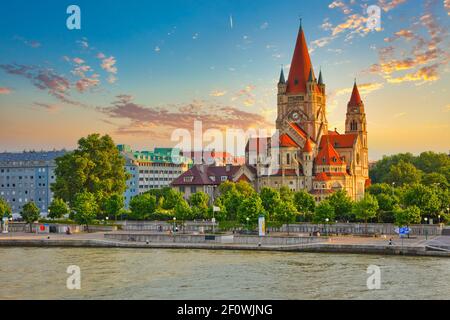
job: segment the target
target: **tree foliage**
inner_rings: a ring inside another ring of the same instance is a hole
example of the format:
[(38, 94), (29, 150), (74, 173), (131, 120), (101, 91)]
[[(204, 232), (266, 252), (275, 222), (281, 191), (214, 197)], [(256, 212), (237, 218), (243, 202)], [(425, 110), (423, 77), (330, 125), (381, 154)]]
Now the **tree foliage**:
[(353, 208), (353, 212), (356, 218), (362, 220), (363, 220), (366, 224), (369, 219), (372, 219), (376, 217), (379, 208), (377, 200), (374, 196), (370, 194), (366, 194), (363, 199), (354, 203)]
[(282, 202), (281, 200), (280, 193), (276, 190), (272, 188), (268, 187), (265, 187), (261, 189), (260, 196), (265, 212), (266, 211), (268, 218), (269, 222), (275, 219), (275, 212), (278, 205)]
[(48, 209), (49, 212), (48, 217), (52, 219), (58, 219), (70, 213), (70, 211), (69, 207), (65, 201), (61, 199), (57, 198), (55, 198), (51, 203)]
[(352, 220), (352, 210), (353, 202), (351, 198), (347, 194), (345, 190), (339, 190), (334, 193), (327, 199), (332, 207), (333, 206), (335, 213), (335, 219), (341, 221)]
[(2, 198), (0, 196), (0, 219), (4, 217), (10, 217), (11, 215), (11, 208), (7, 202)]
[(97, 200), (94, 194), (86, 191), (82, 192), (83, 193), (78, 193), (75, 197), (73, 201), (72, 209), (74, 212), (74, 219), (78, 224), (86, 226), (89, 232), (89, 224), (91, 224), (95, 218), (98, 211), (99, 210)]
[(32, 223), (33, 223), (39, 220), (40, 216), (40, 211), (38, 207), (36, 206), (34, 202), (28, 202), (22, 207), (21, 216), (24, 221), (29, 224), (30, 224), (30, 232), (32, 232)]
[(394, 207), (395, 224), (400, 227), (407, 226), (408, 226), (415, 223), (420, 223), (421, 221), (421, 216), (420, 209), (416, 206), (411, 206), (404, 209), (399, 206)]
[(133, 197), (130, 202), (130, 218), (138, 220), (145, 220), (151, 218), (155, 212), (157, 205), (156, 198), (153, 194), (145, 193), (144, 194)]
[(114, 194), (110, 195), (104, 199), (103, 208), (105, 215), (109, 217), (116, 217), (121, 214), (125, 204), (124, 201), (124, 196), (121, 194)]
[(253, 227), (258, 224), (258, 219), (260, 215), (265, 215), (264, 206), (263, 208), (262, 202), (258, 194), (255, 193), (249, 197), (243, 199), (243, 200), (238, 208), (237, 217), (240, 223), (247, 225), (247, 223), (249, 227)]
[(315, 209), (315, 213), (313, 217), (313, 222), (316, 223), (327, 223), (327, 218), (329, 223), (330, 223), (334, 222), (335, 218), (335, 210), (328, 200), (323, 200), (317, 205)]
[(81, 138), (78, 142), (78, 148), (56, 159), (56, 170), (55, 168), (56, 182), (52, 184), (51, 189), (54, 193), (55, 197), (62, 199), (72, 205), (76, 194), (87, 192), (94, 194), (97, 200), (97, 204), (100, 204), (102, 199), (112, 194), (123, 194), (126, 189), (126, 181), (129, 176), (125, 169), (125, 159), (121, 156), (112, 139), (108, 135), (102, 136), (98, 134), (91, 134), (85, 138)]

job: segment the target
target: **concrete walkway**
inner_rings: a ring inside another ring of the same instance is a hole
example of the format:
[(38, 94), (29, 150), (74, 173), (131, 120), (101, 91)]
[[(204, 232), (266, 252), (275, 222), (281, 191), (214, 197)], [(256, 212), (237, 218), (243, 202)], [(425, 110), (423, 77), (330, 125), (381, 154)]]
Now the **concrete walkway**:
[(408, 255), (450, 257), (450, 251), (446, 251), (445, 248), (450, 247), (450, 237), (441, 236), (428, 238), (420, 237), (408, 239), (406, 238), (402, 241), (397, 237), (393, 237), (393, 244), (389, 245), (389, 238), (375, 238), (352, 236), (347, 236), (324, 238), (324, 242), (306, 244), (284, 245), (231, 244), (213, 243), (177, 243), (173, 242), (169, 243), (150, 243), (123, 241), (105, 239), (105, 233), (83, 233), (70, 235), (60, 234), (39, 235), (27, 233), (11, 233), (7, 234), (0, 234), (0, 246), (52, 247), (94, 247), (127, 248), (154, 248), (177, 249), (199, 249), (222, 250), (246, 250), (269, 251), (312, 252), (336, 252), (365, 254)]

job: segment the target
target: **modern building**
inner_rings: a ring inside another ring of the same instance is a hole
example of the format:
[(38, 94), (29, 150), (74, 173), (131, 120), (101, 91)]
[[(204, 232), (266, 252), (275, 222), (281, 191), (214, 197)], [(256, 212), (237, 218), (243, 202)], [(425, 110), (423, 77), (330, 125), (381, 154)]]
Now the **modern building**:
[(190, 159), (191, 159), (193, 164), (203, 164), (219, 166), (232, 165), (241, 165), (245, 164), (245, 157), (235, 156), (228, 152), (222, 152), (211, 150), (213, 151), (183, 151), (182, 155)]
[(256, 175), (250, 179), (258, 190), (265, 186), (277, 188), (285, 185), (294, 191), (304, 189), (314, 195), (316, 201), (321, 201), (337, 190), (346, 190), (350, 197), (356, 200), (364, 197), (365, 187), (370, 184), (369, 173), (367, 127), (365, 108), (355, 81), (350, 99), (348, 103), (345, 124), (345, 133), (338, 133), (337, 130), (330, 131), (328, 127), (327, 114), (326, 88), (321, 71), (316, 79), (303, 29), (300, 27), (287, 81), (282, 69), (278, 85), (276, 134), (272, 137), (251, 138), (246, 145), (246, 164), (255, 167)]
[(23, 206), (27, 203), (32, 201), (37, 205), (43, 215), (48, 214), (48, 207), (53, 199), (53, 194), (50, 189), (50, 186), (55, 180), (54, 170), (56, 166), (55, 159), (64, 155), (67, 151), (43, 151), (39, 152), (29, 151), (31, 152), (13, 153), (0, 153), (0, 197), (4, 198), (10, 205), (13, 214), (20, 214)]
[(129, 145), (119, 145), (118, 149), (124, 157), (126, 161), (126, 170), (131, 176), (127, 183), (127, 189), (124, 195), (126, 207), (128, 207), (131, 198), (138, 195), (153, 189), (159, 189), (170, 186), (171, 182), (178, 177), (190, 167), (191, 160), (181, 155), (181, 150), (174, 148), (155, 148), (154, 151), (133, 151)]

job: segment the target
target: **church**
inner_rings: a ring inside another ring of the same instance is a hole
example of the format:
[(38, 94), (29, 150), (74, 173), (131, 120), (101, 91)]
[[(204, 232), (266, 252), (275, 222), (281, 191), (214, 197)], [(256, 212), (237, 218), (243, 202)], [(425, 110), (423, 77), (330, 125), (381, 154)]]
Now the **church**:
[(285, 186), (294, 191), (304, 189), (313, 195), (316, 201), (321, 201), (337, 190), (345, 190), (352, 199), (359, 200), (364, 196), (365, 188), (370, 184), (369, 175), (367, 125), (364, 105), (355, 80), (352, 93), (348, 103), (345, 124), (345, 134), (328, 128), (327, 115), (326, 87), (321, 70), (317, 80), (311, 61), (303, 28), (300, 27), (287, 81), (282, 69), (278, 84), (276, 134), (271, 137), (254, 137), (249, 139), (246, 146), (246, 176), (259, 192), (264, 187), (278, 188)]

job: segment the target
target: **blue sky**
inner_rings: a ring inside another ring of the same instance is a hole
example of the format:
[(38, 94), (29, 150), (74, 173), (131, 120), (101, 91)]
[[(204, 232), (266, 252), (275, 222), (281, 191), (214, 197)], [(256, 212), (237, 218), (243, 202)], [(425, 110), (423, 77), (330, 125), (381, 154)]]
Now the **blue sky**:
[[(316, 74), (321, 67), (327, 84), (329, 119), (331, 127), (343, 128), (346, 104), (354, 77), (363, 87), (362, 93), (369, 119), (369, 138), (372, 142), (371, 158), (377, 158), (384, 154), (406, 151), (418, 152), (425, 149), (448, 151), (449, 132), (448, 53), (449, 4), (443, 0), (429, 1), (393, 0), (361, 1), (271, 1), (267, 0), (227, 1), (81, 1), (72, 2), (54, 1), (10, 1), (1, 5), (0, 22), (0, 110), (0, 150), (72, 148), (80, 136), (92, 132), (110, 133), (118, 143), (128, 143), (137, 148), (150, 148), (157, 145), (170, 145), (170, 133), (178, 124), (186, 126), (195, 113), (213, 126), (251, 123), (257, 126), (272, 126), (276, 116), (276, 84), (281, 64), (288, 73), (301, 15)], [(381, 30), (367, 31), (365, 8), (373, 3), (382, 8)], [(67, 30), (66, 25), (66, 9), (71, 3), (81, 7), (81, 30)], [(50, 75), (50, 79), (41, 79), (40, 74)], [(32, 67), (18, 70), (18, 65)], [(186, 107), (191, 110), (185, 120)]]

